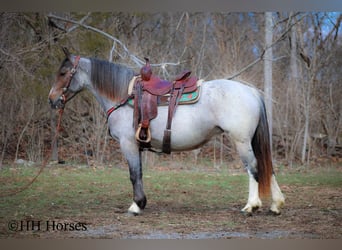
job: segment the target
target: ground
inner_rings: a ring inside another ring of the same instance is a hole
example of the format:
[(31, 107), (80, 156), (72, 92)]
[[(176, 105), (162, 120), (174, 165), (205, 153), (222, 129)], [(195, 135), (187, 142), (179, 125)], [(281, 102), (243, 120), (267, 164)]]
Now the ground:
[[(239, 212), (247, 200), (247, 177), (242, 173), (235, 173), (212, 169), (210, 173), (200, 170), (174, 170), (157, 168), (146, 171), (144, 179), (148, 202), (147, 206), (142, 215), (137, 216), (126, 214), (131, 201), (131, 187), (126, 169), (92, 169), (80, 167), (47, 168), (44, 175), (38, 178), (38, 183), (21, 196), (2, 198), (0, 238), (76, 238), (157, 239), (233, 238), (284, 239), (342, 239), (342, 178), (340, 165), (333, 168), (312, 170), (307, 168), (293, 171), (282, 171), (278, 176), (279, 184), (286, 197), (286, 203), (280, 216), (268, 214), (269, 200), (264, 198), (262, 208), (251, 216), (247, 216)], [(9, 231), (8, 225), (11, 220), (20, 221), (39, 221), (43, 223), (40, 231), (24, 230)], [(46, 231), (45, 226), (46, 221), (64, 224), (84, 223), (85, 230), (72, 230), (68, 228)], [(14, 178), (17, 182), (24, 173), (10, 170), (2, 174), (2, 181)], [(113, 182), (118, 183), (113, 189)], [(26, 176), (25, 181), (31, 179)]]
[[(227, 204), (227, 208), (213, 209), (203, 204), (203, 207), (183, 207), (179, 204), (159, 203), (151, 202), (142, 216), (131, 216), (126, 214), (126, 207), (112, 212), (110, 218), (95, 218), (91, 222), (89, 229), (83, 234), (75, 233), (75, 237), (114, 238), (152, 239), (169, 238), (173, 239), (220, 238), (251, 238), (274, 239), (282, 238), (291, 239), (342, 239), (342, 213), (341, 190), (322, 189), (318, 187), (308, 190), (304, 187), (287, 192), (287, 203), (280, 216), (271, 216), (265, 208), (251, 216), (246, 216), (240, 213), (241, 205)], [(312, 194), (320, 198), (314, 200)]]

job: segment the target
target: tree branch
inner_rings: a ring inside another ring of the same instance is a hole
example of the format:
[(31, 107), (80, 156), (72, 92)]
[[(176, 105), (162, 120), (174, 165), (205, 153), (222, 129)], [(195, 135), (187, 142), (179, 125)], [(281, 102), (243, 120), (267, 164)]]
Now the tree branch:
[(8, 52), (7, 52), (1, 48), (0, 47), (0, 52), (8, 57), (12, 59), (12, 61), (16, 63), (21, 69), (23, 71), (27, 74), (27, 76), (33, 77), (31, 76), (33, 76), (31, 72), (27, 71), (25, 66), (22, 64), (18, 58), (19, 57), (17, 57), (13, 55)]
[[(86, 29), (89, 30), (93, 31), (102, 35), (111, 40), (115, 43), (119, 44), (123, 49), (125, 51), (126, 55), (128, 55), (132, 61), (140, 67), (141, 66), (144, 64), (144, 61), (140, 59), (131, 53), (130, 52), (126, 46), (118, 39), (111, 35), (101, 30), (91, 26), (87, 25), (83, 23), (85, 19), (84, 17), (81, 21), (77, 21), (69, 19), (68, 19), (51, 14), (50, 14), (46, 16), (49, 18), (50, 18), (66, 22), (69, 22)], [(124, 56), (118, 53), (121, 58), (124, 58)], [(113, 47), (115, 47), (114, 44)]]
[(284, 32), (274, 41), (268, 46), (265, 46), (265, 47), (258, 58), (254, 61), (236, 73), (226, 78), (226, 79), (230, 80), (237, 77), (238, 76), (252, 67), (259, 62), (263, 60), (264, 60), (264, 55), (266, 51), (267, 50), (273, 47), (274, 45), (283, 40), (292, 28), (295, 25), (301, 21), (304, 17), (308, 15), (309, 14), (304, 14), (306, 15), (301, 16), (298, 20), (290, 25), (287, 25), (287, 26)]
[[(109, 39), (113, 41), (113, 45), (110, 51), (109, 60), (110, 61), (111, 61), (113, 54), (114, 50), (123, 60), (127, 54), (131, 60), (139, 67), (143, 66), (145, 62), (145, 61), (139, 58), (129, 51), (129, 50), (125, 45), (125, 44), (115, 37), (101, 30), (91, 26), (84, 24), (84, 21), (89, 17), (90, 13), (89, 13), (79, 21), (77, 21), (50, 14), (46, 16), (50, 19), (55, 19), (60, 21), (67, 22), (75, 24), (76, 25), (71, 28), (64, 31), (69, 32), (73, 31), (73, 30), (78, 27), (78, 26), (86, 29), (100, 34)], [(181, 62), (174, 63), (168, 62), (164, 63), (152, 64), (150, 65), (155, 67), (157, 66), (161, 67), (165, 70), (166, 66), (169, 65), (175, 66), (180, 65)], [(124, 50), (125, 54), (126, 55), (124, 55), (120, 53), (116, 50), (116, 44), (117, 44)]]
[(244, 72), (248, 70), (248, 69), (252, 67), (256, 64), (262, 60), (263, 60), (263, 55), (265, 51), (263, 51), (262, 55), (254, 61), (236, 73), (226, 78), (226, 79), (230, 80), (234, 78), (235, 78), (240, 75)]

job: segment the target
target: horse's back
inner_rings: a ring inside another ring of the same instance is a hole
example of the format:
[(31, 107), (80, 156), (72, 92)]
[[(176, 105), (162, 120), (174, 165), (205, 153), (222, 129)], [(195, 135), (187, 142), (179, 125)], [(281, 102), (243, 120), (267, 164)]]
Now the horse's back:
[[(222, 96), (226, 101), (230, 100), (239, 102), (242, 101), (248, 103), (255, 104), (260, 97), (260, 95), (257, 89), (237, 81), (235, 81), (224, 79), (219, 79), (203, 82), (202, 86), (204, 90), (204, 95), (212, 95), (211, 97), (221, 101)], [(229, 98), (229, 100), (226, 99)]]
[[(179, 105), (175, 113), (172, 125), (172, 143), (173, 149), (180, 150), (195, 148), (211, 138), (215, 134), (222, 133), (223, 131), (227, 132), (234, 138), (249, 138), (253, 135), (259, 119), (259, 113), (258, 92), (254, 89), (238, 82), (226, 80), (213, 80), (211, 81), (203, 82), (201, 88), (201, 97), (197, 103), (189, 105)], [(153, 146), (160, 148), (164, 132), (167, 116), (167, 107), (158, 107), (158, 117), (151, 121), (151, 129), (153, 140)]]
[(260, 105), (261, 97), (257, 89), (241, 83), (240, 82), (222, 79), (205, 82), (203, 84), (203, 90), (202, 95), (203, 101), (211, 106), (211, 111), (215, 114), (215, 118), (222, 130), (230, 132), (232, 135), (237, 134), (240, 136), (244, 133), (244, 136), (251, 136), (254, 132), (259, 120), (260, 112)]

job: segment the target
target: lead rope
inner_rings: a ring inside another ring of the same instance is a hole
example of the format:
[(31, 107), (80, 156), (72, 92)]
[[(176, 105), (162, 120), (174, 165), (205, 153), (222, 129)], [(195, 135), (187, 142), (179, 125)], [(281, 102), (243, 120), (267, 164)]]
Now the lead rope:
[(0, 197), (5, 197), (12, 196), (21, 192), (25, 190), (31, 186), (44, 170), (52, 154), (52, 145), (54, 145), (56, 143), (59, 133), (62, 129), (61, 125), (61, 121), (64, 109), (59, 109), (58, 111), (59, 115), (55, 135), (52, 141), (51, 146), (50, 152), (48, 152), (48, 153), (44, 159), (40, 168), (38, 172), (34, 178), (28, 183), (24, 186), (5, 193), (0, 194)]

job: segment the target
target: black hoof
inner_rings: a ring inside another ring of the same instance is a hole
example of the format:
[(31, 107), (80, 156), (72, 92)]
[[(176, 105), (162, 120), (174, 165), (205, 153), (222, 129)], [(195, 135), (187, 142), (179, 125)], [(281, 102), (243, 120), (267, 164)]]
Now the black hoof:
[(254, 214), (252, 212), (248, 212), (246, 211), (240, 210), (240, 213), (247, 217), (250, 217)]
[(142, 214), (140, 213), (139, 213), (128, 211), (126, 214), (127, 218), (128, 217), (138, 216)]
[(252, 213), (256, 212), (259, 208), (259, 206), (255, 207), (252, 208)]
[(139, 208), (142, 210), (146, 207), (147, 201), (146, 197), (144, 196), (143, 198), (138, 201), (135, 201)]
[(277, 212), (270, 210), (268, 211), (268, 215), (277, 216), (281, 215), (281, 212)]

